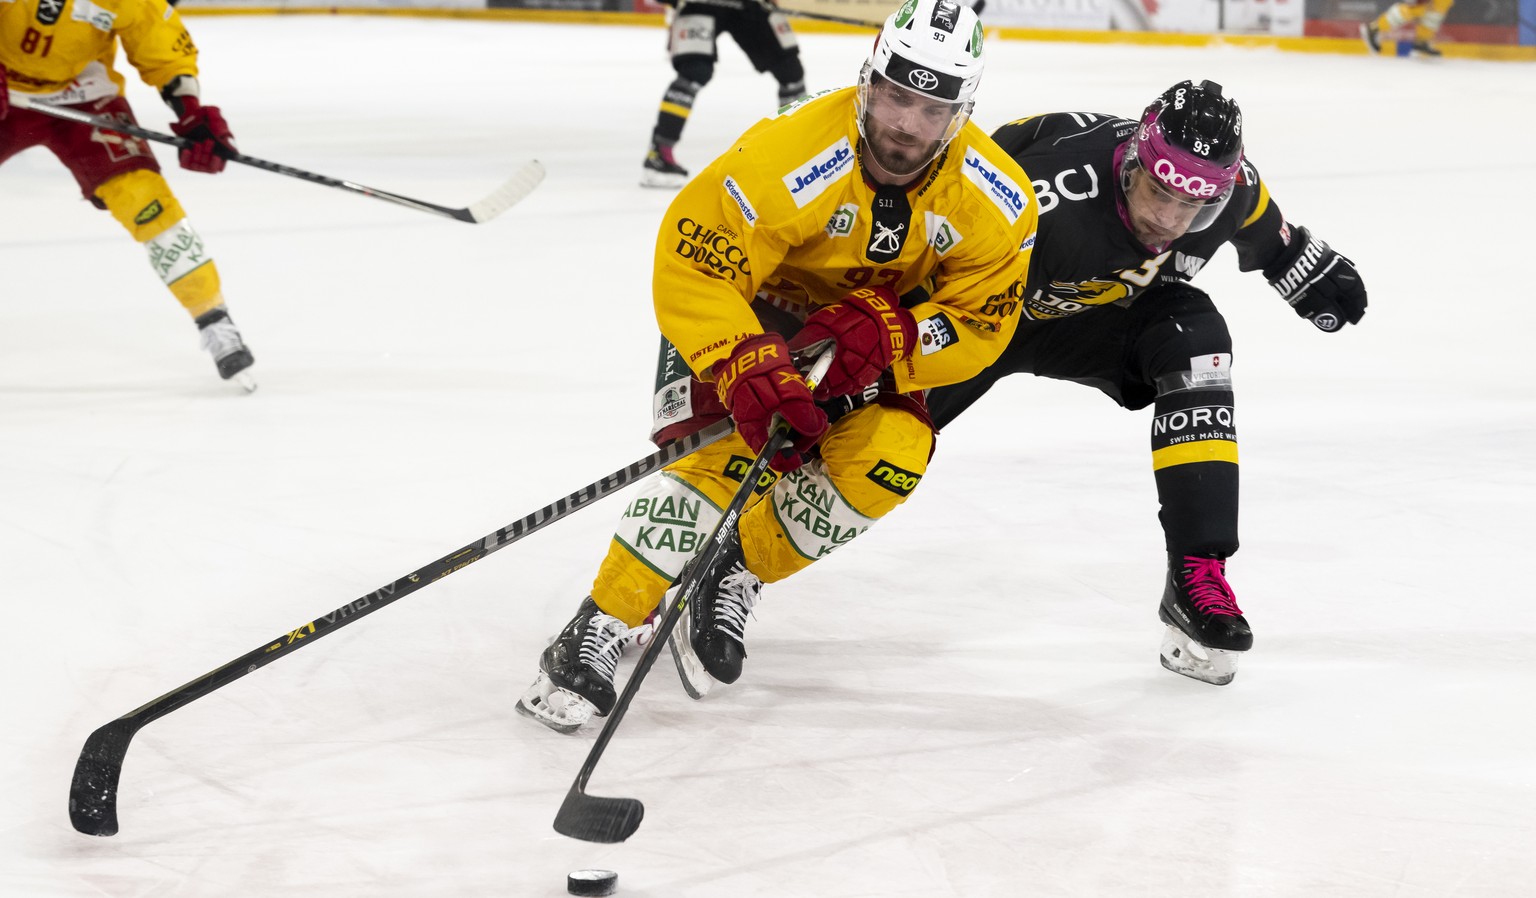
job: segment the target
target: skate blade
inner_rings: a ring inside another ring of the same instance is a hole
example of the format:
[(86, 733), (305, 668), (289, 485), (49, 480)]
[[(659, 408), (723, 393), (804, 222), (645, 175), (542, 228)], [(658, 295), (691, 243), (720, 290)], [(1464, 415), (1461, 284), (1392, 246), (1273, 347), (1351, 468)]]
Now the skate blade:
[(687, 616), (691, 613), (687, 608), (680, 613), (686, 615), (678, 624), (668, 639), (668, 646), (684, 690), (691, 699), (699, 700), (709, 693), (715, 681), (705, 669), (691, 646), (691, 621)]
[(246, 394), (255, 392), (258, 386), (257, 382), (252, 374), (243, 370), (232, 375), (230, 381), (241, 387)]
[(686, 176), (668, 173), (656, 172), (644, 169), (640, 181), (640, 186), (648, 188), (661, 189), (678, 189), (688, 181)]
[(1211, 648), (1200, 644), (1175, 627), (1167, 626), (1160, 649), (1160, 662), (1164, 668), (1175, 673), (1214, 685), (1226, 685), (1235, 678), (1239, 652)]
[(568, 690), (556, 687), (542, 671), (539, 676), (514, 706), (520, 715), (540, 723), (554, 731), (566, 735), (575, 733), (594, 716), (596, 709), (589, 701)]

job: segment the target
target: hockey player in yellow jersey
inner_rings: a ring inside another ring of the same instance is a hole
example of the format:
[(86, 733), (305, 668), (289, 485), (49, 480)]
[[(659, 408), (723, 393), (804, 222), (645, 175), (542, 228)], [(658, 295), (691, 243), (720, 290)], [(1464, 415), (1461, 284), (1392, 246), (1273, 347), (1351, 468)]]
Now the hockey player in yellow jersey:
[[(711, 531), (779, 414), (792, 427), (792, 444), (773, 461), (779, 476), (768, 475), (710, 567), (699, 572), (701, 587), (673, 636), (672, 650), (687, 689), (695, 696), (742, 673), (746, 618), (763, 584), (785, 579), (847, 543), (903, 502), (922, 478), (935, 441), (921, 390), (964, 380), (996, 359), (1014, 331), (1038, 215), (1029, 178), (968, 118), (983, 66), (982, 31), (974, 12), (950, 0), (908, 0), (885, 24), (856, 86), (809, 97), (756, 126), (683, 188), (663, 218), (656, 245), (653, 294), (663, 341), (658, 373), (653, 438), (665, 444), (731, 414), (737, 433), (677, 462), (643, 483), (620, 523), (588, 597), (540, 660), (540, 675), (518, 703), (518, 711), (566, 733), (616, 704), (613, 678), (618, 656)], [(813, 355), (829, 344), (836, 349), (831, 369), (812, 395), (791, 357)], [(905, 309), (896, 297), (931, 278), (937, 285), (929, 300)]]
[(1454, 0), (1405, 0), (1393, 4), (1376, 18), (1361, 25), (1361, 35), (1371, 53), (1380, 53), (1383, 35), (1389, 35), (1409, 25), (1413, 25), (1413, 37), (1410, 47), (1413, 52), (1424, 56), (1439, 57), (1442, 53), (1433, 43), (1447, 15), (1454, 4)]
[[(163, 0), (0, 0), (0, 96), (8, 89), (27, 96), (29, 102), (71, 107), (95, 116), (136, 124), (124, 92), (125, 79), (114, 67), (119, 42), (126, 57), (147, 84), (157, 89), (176, 115), (172, 130), (193, 142), (178, 153), (181, 166), (190, 170), (217, 174), (227, 163), (222, 153), (235, 152), (234, 139), (218, 107), (201, 105), (196, 48), (176, 11)], [(0, 162), (32, 146), (47, 146), (73, 174), (86, 199), (111, 213), (145, 249), (152, 268), (198, 325), (203, 348), (211, 353), (221, 378), (233, 378), (249, 391), (256, 385), (248, 370), (254, 361), (226, 310), (217, 268), (166, 182), (145, 141), (0, 103)]]

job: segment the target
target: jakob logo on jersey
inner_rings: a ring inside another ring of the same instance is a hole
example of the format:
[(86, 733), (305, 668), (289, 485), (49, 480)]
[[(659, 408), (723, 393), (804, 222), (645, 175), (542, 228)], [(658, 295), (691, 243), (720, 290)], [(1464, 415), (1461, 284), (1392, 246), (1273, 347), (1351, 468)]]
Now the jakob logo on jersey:
[(1021, 189), (1007, 176), (997, 171), (991, 163), (974, 150), (967, 150), (964, 160), (963, 173), (972, 181), (981, 187), (989, 197), (1003, 212), (1010, 222), (1016, 222), (1027, 204), (1027, 198)]
[(39, 23), (46, 25), (55, 25), (62, 14), (65, 0), (39, 0), (36, 18)]
[(912, 214), (904, 189), (882, 184), (876, 192), (872, 208), (871, 240), (865, 251), (866, 257), (873, 262), (882, 263), (893, 261), (901, 255)]
[(823, 192), (829, 184), (841, 179), (853, 171), (854, 153), (848, 138), (844, 137), (818, 154), (782, 179), (786, 187), (793, 195), (797, 208), (803, 208)]

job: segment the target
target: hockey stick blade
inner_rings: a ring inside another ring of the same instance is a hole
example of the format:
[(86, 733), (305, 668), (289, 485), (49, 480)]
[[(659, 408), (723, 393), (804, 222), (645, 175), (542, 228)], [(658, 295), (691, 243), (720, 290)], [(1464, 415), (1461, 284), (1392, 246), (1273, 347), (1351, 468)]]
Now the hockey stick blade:
[(565, 836), (589, 842), (609, 844), (625, 841), (636, 832), (644, 816), (644, 805), (638, 799), (594, 796), (585, 794), (574, 784), (569, 791), (554, 821), (555, 830)]
[(138, 729), (129, 716), (112, 721), (95, 730), (87, 739), (76, 765), (70, 786), (69, 813), (71, 823), (76, 830), (87, 835), (112, 836), (118, 832), (117, 793), (122, 767), (130, 741)]
[(131, 740), (142, 727), (263, 667), (377, 611), (517, 541), (732, 433), (734, 424), (727, 418), (665, 447), (380, 588), (270, 641), (98, 728), (87, 738), (71, 779), (69, 813), (72, 826), (83, 834), (110, 837), (118, 832), (117, 798), (121, 771)]
[(546, 172), (544, 166), (537, 160), (531, 160), (501, 186), (481, 200), (462, 210), (455, 210), (455, 218), (473, 223), (485, 223), (498, 216), (528, 196), (544, 179)]

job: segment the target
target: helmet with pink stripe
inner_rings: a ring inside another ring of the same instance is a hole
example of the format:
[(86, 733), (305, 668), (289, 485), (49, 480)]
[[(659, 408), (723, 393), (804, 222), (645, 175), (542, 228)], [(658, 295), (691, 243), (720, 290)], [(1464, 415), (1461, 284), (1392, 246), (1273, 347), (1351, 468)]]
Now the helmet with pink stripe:
[(1230, 197), (1240, 169), (1243, 153), (1241, 111), (1235, 102), (1223, 96), (1221, 85), (1210, 81), (1193, 82), (1187, 79), (1168, 89), (1146, 108), (1120, 162), (1121, 189), (1128, 192), (1135, 171), (1144, 171), (1166, 193), (1184, 203), (1199, 207), (1186, 231), (1199, 231), (1213, 223)]

